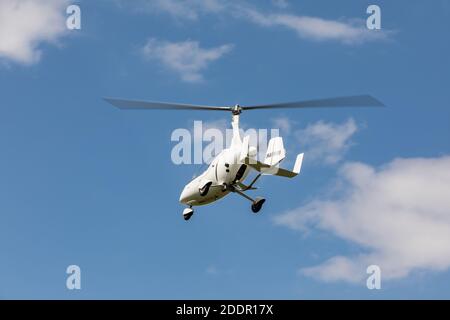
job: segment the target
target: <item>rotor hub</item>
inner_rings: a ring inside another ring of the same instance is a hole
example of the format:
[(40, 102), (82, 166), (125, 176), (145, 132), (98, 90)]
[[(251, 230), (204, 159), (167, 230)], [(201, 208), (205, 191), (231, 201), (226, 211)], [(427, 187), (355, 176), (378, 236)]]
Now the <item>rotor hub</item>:
[(238, 104), (235, 105), (235, 106), (231, 108), (231, 110), (233, 114), (233, 115), (237, 115), (241, 114), (242, 110), (242, 107)]

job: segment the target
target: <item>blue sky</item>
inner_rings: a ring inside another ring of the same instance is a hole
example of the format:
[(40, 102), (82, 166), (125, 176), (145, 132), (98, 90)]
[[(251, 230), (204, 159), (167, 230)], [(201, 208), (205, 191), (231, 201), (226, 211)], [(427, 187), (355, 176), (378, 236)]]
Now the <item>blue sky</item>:
[[(4, 0), (0, 6), (0, 152), (0, 298), (78, 299), (83, 298), (167, 299), (262, 298), (280, 299), (337, 298), (449, 298), (450, 264), (450, 177), (449, 109), (450, 51), (450, 2), (435, 0), (431, 6), (423, 1), (260, 1), (132, 1), (34, 1)], [(210, 206), (197, 208), (194, 218), (187, 223), (181, 218), (182, 207), (178, 202), (180, 191), (200, 166), (172, 164), (170, 133), (177, 128), (192, 128), (194, 119), (217, 123), (230, 115), (219, 113), (171, 112), (123, 112), (100, 100), (104, 96), (219, 105), (264, 103), (370, 93), (389, 106), (383, 109), (298, 110), (242, 113), (244, 127), (269, 128), (283, 124), (289, 167), (298, 152), (306, 152), (301, 175), (293, 180), (267, 177), (261, 181), (255, 195), (264, 195), (268, 200), (260, 215), (252, 215), (247, 200), (232, 196)], [(379, 264), (382, 271), (382, 290), (367, 290), (365, 283), (365, 269), (368, 264)], [(366, 7), (377, 3), (382, 9), (382, 31), (365, 30)], [(82, 30), (65, 30), (66, 6), (75, 3), (81, 5)], [(72, 264), (81, 266), (82, 290), (66, 290), (66, 267)]]

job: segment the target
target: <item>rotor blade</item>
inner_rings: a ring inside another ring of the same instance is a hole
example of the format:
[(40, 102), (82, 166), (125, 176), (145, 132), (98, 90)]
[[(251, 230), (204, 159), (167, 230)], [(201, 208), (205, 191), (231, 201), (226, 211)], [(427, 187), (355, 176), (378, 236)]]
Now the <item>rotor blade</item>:
[(232, 110), (228, 107), (218, 106), (207, 106), (184, 104), (157, 102), (146, 101), (132, 100), (118, 99), (112, 98), (104, 98), (104, 100), (120, 109), (139, 109), (172, 110), (213, 110), (228, 111)]
[(282, 103), (262, 105), (246, 106), (242, 107), (243, 110), (261, 109), (284, 108), (310, 108), (343, 107), (381, 107), (385, 105), (373, 97), (369, 95), (360, 95), (358, 96), (351, 96), (330, 98), (326, 99), (310, 100), (303, 101)]

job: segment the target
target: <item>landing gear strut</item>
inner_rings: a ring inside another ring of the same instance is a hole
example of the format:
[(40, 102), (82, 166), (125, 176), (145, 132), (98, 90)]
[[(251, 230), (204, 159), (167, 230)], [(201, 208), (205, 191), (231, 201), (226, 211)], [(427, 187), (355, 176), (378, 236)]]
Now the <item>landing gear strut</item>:
[(183, 211), (183, 217), (185, 221), (188, 221), (192, 216), (194, 212), (194, 211), (191, 206), (190, 208), (185, 208)]
[(258, 213), (261, 209), (266, 199), (259, 197), (255, 199), (252, 198), (247, 195), (242, 191), (231, 185), (225, 185), (224, 187), (228, 190), (229, 190), (238, 194), (252, 202), (251, 209), (253, 213)]

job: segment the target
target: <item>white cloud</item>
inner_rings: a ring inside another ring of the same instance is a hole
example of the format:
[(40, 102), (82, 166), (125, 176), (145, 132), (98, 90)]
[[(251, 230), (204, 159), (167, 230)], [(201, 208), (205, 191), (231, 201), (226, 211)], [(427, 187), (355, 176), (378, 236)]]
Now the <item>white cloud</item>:
[(56, 43), (60, 37), (64, 35), (66, 28), (65, 15), (65, 11), (68, 1), (64, 0), (0, 0), (0, 58), (24, 64), (29, 64), (36, 63), (41, 58), (41, 52), (40, 48), (43, 43)]
[[(175, 18), (196, 21), (203, 15), (210, 14), (215, 14), (220, 17), (225, 16), (238, 19), (256, 24), (265, 27), (284, 27), (297, 33), (301, 38), (319, 41), (327, 41), (325, 40), (337, 41), (346, 44), (353, 44), (386, 39), (391, 31), (385, 29), (381, 30), (367, 30), (365, 19), (348, 19), (330, 20), (311, 16), (269, 12), (264, 12), (251, 5), (249, 1), (225, 0), (142, 0), (136, 3), (144, 3), (147, 8), (151, 8), (151, 12), (164, 12), (169, 14)], [(286, 9), (289, 5), (288, 1), (284, 0), (272, 0), (272, 4), (279, 9)]]
[(146, 58), (156, 60), (160, 62), (169, 69), (179, 74), (182, 80), (188, 82), (199, 82), (203, 80), (202, 72), (207, 68), (210, 63), (216, 61), (224, 55), (232, 50), (233, 45), (229, 44), (222, 45), (218, 47), (208, 48), (201, 48), (199, 42), (195, 41), (173, 42), (161, 41), (154, 39), (150, 39), (143, 48), (142, 52)]
[(279, 26), (287, 28), (296, 32), (299, 37), (306, 39), (319, 41), (332, 40), (341, 42), (345, 44), (352, 44), (365, 42), (373, 40), (378, 40), (385, 39), (387, 35), (386, 32), (369, 30), (367, 28), (364, 20), (356, 19), (344, 21), (330, 20), (317, 17), (293, 15), (291, 14), (265, 14), (257, 10), (248, 8), (242, 8), (241, 12), (251, 21), (259, 25), (266, 27), (272, 27)]
[(334, 164), (341, 160), (345, 153), (351, 145), (350, 140), (353, 135), (357, 132), (358, 128), (354, 120), (351, 118), (341, 124), (329, 123), (322, 121), (310, 124), (304, 129), (298, 130), (295, 132), (295, 136), (305, 149), (304, 150), (308, 159), (310, 160), (323, 162), (327, 164)]
[(177, 1), (169, 0), (160, 0), (155, 2), (156, 6), (159, 10), (164, 11), (175, 17), (180, 17), (193, 20), (197, 19), (198, 16), (196, 11), (193, 7), (192, 9), (187, 2), (185, 3)]
[(287, 135), (285, 136), (290, 135), (292, 129), (294, 124), (290, 118), (282, 116), (284, 117), (279, 117), (272, 119), (272, 121), (274, 128), (279, 129), (281, 130), (282, 134)]
[(141, 0), (140, 3), (141, 7), (143, 5), (147, 8), (152, 11), (163, 12), (168, 14), (175, 18), (191, 20), (197, 20), (199, 15), (199, 14), (218, 13), (224, 9), (224, 5), (221, 1), (217, 0)]
[(350, 256), (338, 255), (318, 265), (301, 269), (303, 274), (325, 281), (338, 281), (359, 282), (367, 276), (365, 272), (368, 265), (380, 265), (383, 279), (393, 279), (405, 277), (415, 270), (425, 270), (442, 271), (447, 270), (450, 266), (450, 155), (437, 158), (423, 158), (397, 159), (378, 169), (362, 163), (350, 163), (343, 166), (336, 184), (341, 192), (325, 200), (316, 200), (276, 217), (276, 223), (300, 231), (320, 229), (332, 232), (338, 237), (360, 246), (362, 250), (360, 254)]
[(288, 7), (289, 5), (288, 1), (286, 0), (272, 0), (273, 5), (279, 8), (284, 9)]
[(219, 271), (216, 266), (212, 265), (211, 265), (206, 268), (206, 273), (209, 275), (218, 275)]

